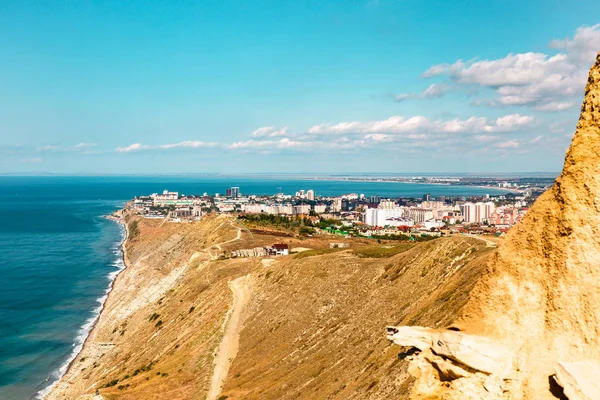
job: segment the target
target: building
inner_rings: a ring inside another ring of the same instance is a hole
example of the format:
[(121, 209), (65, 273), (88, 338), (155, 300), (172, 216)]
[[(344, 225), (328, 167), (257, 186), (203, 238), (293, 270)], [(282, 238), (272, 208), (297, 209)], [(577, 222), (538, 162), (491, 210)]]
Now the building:
[(392, 218), (400, 218), (405, 217), (405, 208), (401, 207), (396, 207), (394, 208), (367, 208), (364, 213), (364, 220), (365, 224), (372, 226), (380, 226), (382, 227), (388, 224), (386, 221)]
[(273, 246), (271, 248), (273, 252), (273, 255), (283, 255), (281, 256), (289, 255), (289, 248), (288, 244), (273, 244)]
[(393, 217), (388, 219), (387, 219), (384, 226), (401, 227), (410, 227), (414, 226), (414, 221), (411, 219), (400, 217)]
[(423, 201), (420, 205), (422, 208), (439, 209), (444, 207), (444, 202), (440, 201)]
[(312, 201), (316, 200), (315, 199), (315, 195), (314, 190), (311, 189), (306, 192), (306, 199)]
[(495, 210), (495, 206), (493, 202), (480, 202), (476, 203), (466, 203), (461, 206), (461, 211), (463, 215), (465, 223), (478, 223), (489, 222), (490, 219)]
[(428, 208), (418, 207), (410, 207), (408, 210), (408, 218), (413, 220), (416, 223), (420, 223), (434, 218), (433, 210)]
[(338, 213), (342, 211), (342, 199), (340, 198), (334, 198), (331, 207), (330, 211), (334, 213)]
[(164, 190), (162, 194), (152, 194), (151, 196), (153, 200), (153, 205), (158, 206), (173, 204), (178, 200), (179, 196), (178, 192), (169, 192), (168, 190)]
[(394, 201), (392, 200), (381, 200), (378, 206), (379, 209), (391, 209), (396, 207), (396, 205)]
[(431, 195), (429, 194), (424, 194), (422, 198), (424, 202), (425, 201), (430, 201), (431, 199)]
[(241, 208), (242, 212), (250, 214), (259, 214), (265, 212), (267, 207), (266, 207), (262, 204), (242, 204)]
[(349, 247), (349, 243), (343, 242), (333, 242), (328, 244), (331, 249), (338, 248), (347, 248)]
[(226, 196), (232, 198), (238, 198), (240, 194), (239, 189), (239, 187), (231, 187), (226, 190)]
[(313, 207), (314, 212), (318, 214), (321, 214), (326, 212), (326, 205), (322, 204), (315, 204)]
[(310, 205), (306, 204), (302, 204), (294, 206), (294, 214), (298, 215), (305, 214), (309, 214), (310, 210)]

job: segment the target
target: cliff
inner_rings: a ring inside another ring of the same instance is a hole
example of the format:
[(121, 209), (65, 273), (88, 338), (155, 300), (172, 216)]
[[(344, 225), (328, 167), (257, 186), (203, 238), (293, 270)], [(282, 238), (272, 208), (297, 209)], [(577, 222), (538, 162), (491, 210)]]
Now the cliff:
[[(491, 258), (486, 274), (479, 280), (457, 322), (460, 334), (417, 329), (404, 331), (400, 328), (390, 332), (389, 338), (397, 343), (418, 345), (423, 353), (412, 359), (415, 375), (420, 381), (412, 392), (413, 397), (455, 398), (550, 399), (565, 396), (571, 399), (600, 398), (600, 389), (594, 382), (600, 374), (600, 54), (590, 72), (577, 129), (566, 157), (563, 170), (553, 186), (537, 200), (521, 223), (513, 228)], [(486, 363), (501, 353), (495, 360), (499, 368), (494, 371), (485, 371)], [(446, 363), (444, 368), (455, 369), (451, 378), (435, 362)], [(468, 354), (463, 352), (470, 342), (477, 351)], [(426, 346), (414, 341), (415, 334), (425, 339)], [(454, 349), (438, 347), (440, 342), (454, 344)], [(455, 370), (466, 366), (473, 368), (467, 372)]]

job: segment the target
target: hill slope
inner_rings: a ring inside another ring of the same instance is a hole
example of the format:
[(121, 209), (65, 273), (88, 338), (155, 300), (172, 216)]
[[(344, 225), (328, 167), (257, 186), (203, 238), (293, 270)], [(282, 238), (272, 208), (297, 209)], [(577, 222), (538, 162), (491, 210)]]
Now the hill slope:
[(275, 399), (286, 398), (377, 398), (406, 395), (413, 379), (406, 371), (407, 364), (396, 357), (398, 351), (381, 334), (386, 325), (392, 323), (417, 323), (445, 327), (458, 315), (493, 250), (485, 241), (464, 237), (444, 238), (414, 245), (384, 246), (357, 240), (346, 250), (329, 250), (327, 239), (284, 239), (294, 246), (310, 246), (324, 249), (275, 259), (267, 264), (256, 258), (219, 260), (215, 258), (222, 249), (247, 248), (282, 241), (282, 237), (248, 234), (230, 217), (218, 216), (192, 224), (171, 224), (129, 217), (129, 227), (135, 227), (126, 244), (128, 268), (119, 275), (99, 320), (69, 371), (46, 398), (53, 399), (93, 398), (97, 388), (104, 399), (214, 399), (218, 397)]

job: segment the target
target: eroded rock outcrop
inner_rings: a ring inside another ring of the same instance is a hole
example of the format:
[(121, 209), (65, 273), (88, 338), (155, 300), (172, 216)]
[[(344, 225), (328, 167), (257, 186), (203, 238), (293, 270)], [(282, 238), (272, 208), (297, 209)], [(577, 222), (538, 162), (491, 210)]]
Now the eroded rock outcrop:
[[(511, 359), (509, 371), (489, 371), (486, 379), (484, 371), (455, 379), (431, 391), (432, 384), (422, 372), (429, 365), (435, 370), (433, 359), (427, 352), (440, 356), (433, 345), (411, 361), (421, 372), (413, 389), (413, 397), (425, 395), (449, 398), (553, 399), (560, 395), (572, 398), (600, 398), (599, 388), (586, 384), (589, 376), (600, 377), (600, 257), (600, 53), (590, 72), (577, 129), (567, 153), (563, 170), (553, 186), (537, 200), (521, 223), (511, 230), (490, 261), (487, 274), (480, 279), (456, 324), (467, 337), (485, 338), (488, 342), (507, 349)], [(413, 334), (434, 333), (418, 328)], [(563, 386), (562, 392), (553, 386), (554, 380)], [(440, 352), (448, 352), (445, 346), (438, 346)], [(443, 357), (447, 361), (456, 359)]]
[(600, 377), (598, 373), (600, 370), (600, 363), (589, 360), (575, 362), (557, 362), (555, 366), (555, 374), (554, 379), (563, 389), (564, 394), (571, 400), (592, 400), (597, 399), (600, 395)]
[(388, 327), (388, 339), (398, 345), (408, 347), (415, 347), (421, 351), (430, 350), (436, 355), (464, 370), (472, 370), (489, 374), (502, 374), (510, 368), (511, 354), (509, 349), (484, 337), (469, 335), (452, 330), (441, 331), (433, 329), (415, 326), (402, 326), (398, 327)]

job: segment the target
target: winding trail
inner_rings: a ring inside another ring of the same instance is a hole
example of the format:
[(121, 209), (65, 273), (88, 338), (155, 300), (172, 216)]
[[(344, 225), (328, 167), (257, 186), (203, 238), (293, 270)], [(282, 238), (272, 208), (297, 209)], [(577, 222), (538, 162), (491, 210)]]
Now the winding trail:
[(238, 351), (240, 333), (243, 323), (243, 311), (250, 298), (250, 294), (249, 275), (245, 275), (230, 282), (229, 286), (233, 294), (233, 302), (224, 321), (225, 333), (219, 346), (217, 355), (215, 359), (215, 366), (208, 395), (206, 400), (216, 400), (221, 393), (223, 384), (228, 374), (230, 366)]
[(468, 237), (485, 242), (486, 243), (486, 247), (493, 247), (493, 248), (497, 247), (497, 243), (493, 241), (482, 237), (477, 235), (463, 234), (463, 236)]

